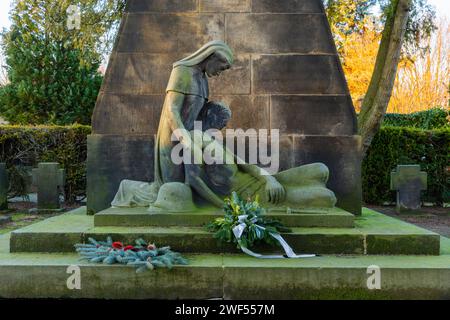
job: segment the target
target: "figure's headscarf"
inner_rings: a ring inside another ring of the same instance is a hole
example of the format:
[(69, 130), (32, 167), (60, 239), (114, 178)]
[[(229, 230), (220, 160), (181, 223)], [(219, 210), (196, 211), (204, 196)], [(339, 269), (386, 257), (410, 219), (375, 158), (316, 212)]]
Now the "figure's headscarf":
[(232, 65), (234, 60), (233, 53), (231, 49), (225, 42), (218, 40), (213, 41), (209, 42), (203, 46), (197, 51), (191, 55), (185, 58), (174, 63), (173, 66), (174, 68), (178, 66), (184, 66), (191, 67), (197, 65), (203, 61), (211, 55), (217, 52), (223, 55), (227, 60), (230, 65)]

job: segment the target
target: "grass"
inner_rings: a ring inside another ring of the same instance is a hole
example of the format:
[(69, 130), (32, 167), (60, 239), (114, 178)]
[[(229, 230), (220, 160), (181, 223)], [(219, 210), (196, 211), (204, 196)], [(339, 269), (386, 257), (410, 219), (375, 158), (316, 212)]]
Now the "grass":
[(10, 222), (0, 226), (0, 234), (4, 234), (12, 231), (29, 225), (43, 220), (61, 213), (53, 214), (31, 214), (27, 212), (13, 212), (6, 215), (12, 216), (12, 222)]
[(54, 216), (58, 215), (71, 210), (75, 208), (73, 206), (69, 206), (65, 207), (63, 212), (53, 213), (29, 213), (29, 209), (35, 208), (36, 204), (29, 202), (25, 201), (21, 202), (9, 203), (9, 211), (0, 211), (0, 216), (9, 216), (13, 219), (11, 222), (1, 225), (0, 226), (0, 235), (5, 234), (14, 230), (19, 229)]

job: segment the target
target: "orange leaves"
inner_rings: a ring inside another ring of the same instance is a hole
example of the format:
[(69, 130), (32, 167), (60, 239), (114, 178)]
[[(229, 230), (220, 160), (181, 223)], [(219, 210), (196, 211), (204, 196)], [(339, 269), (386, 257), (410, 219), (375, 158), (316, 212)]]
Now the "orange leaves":
[[(422, 55), (418, 54), (413, 57), (404, 57), (400, 63), (396, 81), (387, 113), (408, 113), (427, 110), (436, 106), (449, 108), (450, 72), (450, 23), (446, 20), (442, 20), (437, 31), (423, 46), (430, 45), (430, 50)], [(354, 33), (346, 37), (345, 41), (340, 53), (343, 62), (343, 66), (356, 111), (360, 112), (360, 106), (369, 85), (377, 55), (381, 34), (374, 24), (368, 23), (361, 33)]]

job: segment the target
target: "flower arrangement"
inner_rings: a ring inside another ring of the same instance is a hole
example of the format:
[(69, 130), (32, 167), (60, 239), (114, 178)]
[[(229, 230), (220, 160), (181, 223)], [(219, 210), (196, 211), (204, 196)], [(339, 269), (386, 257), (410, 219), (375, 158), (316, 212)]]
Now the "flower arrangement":
[(121, 242), (113, 242), (110, 236), (106, 242), (98, 241), (89, 237), (89, 244), (75, 244), (76, 251), (81, 255), (81, 260), (86, 260), (92, 263), (101, 263), (110, 265), (115, 264), (123, 264), (135, 267), (138, 273), (160, 267), (172, 268), (173, 265), (187, 265), (189, 262), (178, 253), (171, 251), (170, 247), (163, 247), (159, 248), (154, 244), (149, 244), (142, 239), (135, 240), (136, 245), (125, 245)]
[(253, 201), (249, 200), (245, 201), (238, 196), (236, 192), (233, 192), (230, 198), (225, 199), (224, 211), (225, 213), (224, 217), (218, 218), (211, 223), (207, 225), (207, 229), (212, 232), (215, 232), (214, 237), (222, 242), (235, 243), (238, 248), (248, 248), (252, 247), (257, 243), (267, 243), (271, 245), (280, 245), (279, 241), (273, 237), (273, 233), (277, 235), (281, 232), (292, 232), (289, 228), (284, 227), (280, 222), (263, 216), (264, 210), (259, 203), (258, 197)]

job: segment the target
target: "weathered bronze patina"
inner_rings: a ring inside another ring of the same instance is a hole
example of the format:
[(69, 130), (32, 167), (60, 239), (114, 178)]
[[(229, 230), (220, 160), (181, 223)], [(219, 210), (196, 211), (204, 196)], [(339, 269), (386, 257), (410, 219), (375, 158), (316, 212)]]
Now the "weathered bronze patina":
[(209, 97), (209, 89), (207, 77), (218, 76), (222, 72), (230, 68), (233, 62), (233, 54), (230, 48), (223, 41), (213, 41), (208, 43), (193, 54), (173, 64), (173, 68), (166, 91), (166, 96), (163, 107), (158, 130), (156, 143), (155, 162), (155, 183), (160, 184), (168, 182), (185, 182), (184, 165), (175, 165), (171, 158), (171, 153), (172, 147), (178, 143), (171, 141), (172, 134), (175, 133), (180, 143), (187, 144), (190, 139), (189, 135), (183, 135), (183, 131), (178, 129), (192, 130), (194, 126), (194, 122), (198, 117), (200, 112), (207, 102)]
[[(328, 169), (323, 163), (317, 163), (301, 166), (271, 175), (263, 169), (255, 165), (245, 163), (242, 159), (238, 159), (234, 153), (215, 139), (204, 138), (199, 148), (213, 150), (223, 149), (223, 159), (233, 159), (222, 164), (186, 164), (186, 181), (201, 196), (218, 207), (223, 207), (223, 198), (235, 191), (244, 199), (249, 198), (254, 199), (257, 195), (262, 205), (276, 211), (290, 211), (294, 212), (298, 209), (307, 208), (331, 208), (337, 203), (334, 193), (325, 187), (330, 173)], [(207, 130), (215, 129), (220, 130), (225, 127), (230, 117), (231, 113), (228, 107), (222, 104), (208, 104), (205, 108), (209, 109), (208, 112), (201, 112), (208, 117), (202, 120), (202, 129)], [(194, 131), (191, 135), (200, 134)]]
[[(119, 191), (111, 205), (116, 206), (149, 206), (151, 211), (164, 211), (171, 212), (178, 211), (182, 208), (188, 211), (195, 210), (191, 191), (205, 203), (219, 207), (223, 207), (223, 198), (235, 191), (243, 198), (253, 198), (258, 196), (262, 204), (271, 210), (290, 211), (294, 212), (306, 208), (332, 208), (336, 203), (336, 198), (333, 192), (325, 187), (330, 173), (323, 163), (315, 163), (294, 168), (272, 175), (255, 165), (248, 164), (236, 157), (233, 152), (214, 139), (201, 139), (199, 144), (194, 138), (194, 134), (204, 134), (194, 130), (194, 121), (202, 121), (202, 131), (213, 129), (222, 130), (231, 118), (231, 110), (222, 103), (209, 101), (208, 77), (216, 76), (233, 66), (233, 52), (223, 41), (213, 41), (208, 43), (192, 55), (175, 63), (166, 91), (166, 96), (159, 125), (155, 149), (155, 180), (153, 184), (126, 180), (122, 181)], [(226, 159), (232, 159), (222, 164), (206, 164), (200, 159), (192, 163), (175, 164), (171, 157), (172, 149), (179, 143), (194, 154), (202, 154), (206, 148), (221, 149)], [(172, 141), (173, 134), (178, 141)], [(177, 200), (176, 194), (181, 195)]]

